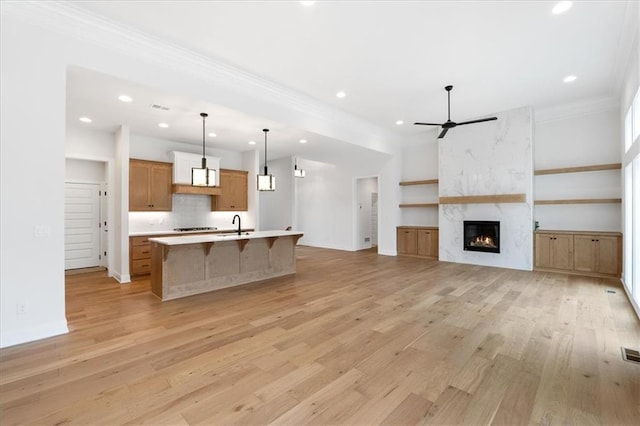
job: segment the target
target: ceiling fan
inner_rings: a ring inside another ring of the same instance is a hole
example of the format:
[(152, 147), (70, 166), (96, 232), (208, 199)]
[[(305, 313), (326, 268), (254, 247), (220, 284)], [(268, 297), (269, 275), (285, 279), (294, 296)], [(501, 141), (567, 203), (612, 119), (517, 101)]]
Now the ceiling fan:
[(480, 119), (457, 123), (450, 119), (450, 93), (453, 88), (452, 84), (444, 87), (447, 92), (448, 98), (448, 118), (446, 122), (441, 124), (437, 123), (431, 123), (415, 122), (414, 125), (442, 126), (443, 131), (439, 134), (438, 138), (442, 138), (447, 134), (448, 130), (457, 126), (483, 122), (497, 120), (497, 117), (493, 117)]

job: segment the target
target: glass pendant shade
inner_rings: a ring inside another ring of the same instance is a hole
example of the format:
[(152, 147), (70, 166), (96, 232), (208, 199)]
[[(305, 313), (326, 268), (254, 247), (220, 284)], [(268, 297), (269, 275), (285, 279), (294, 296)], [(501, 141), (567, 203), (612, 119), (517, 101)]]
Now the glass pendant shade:
[(192, 186), (198, 186), (209, 187), (216, 186), (216, 169), (204, 168), (192, 168)]
[(257, 178), (257, 187), (259, 191), (274, 191), (275, 189), (275, 178), (273, 175), (269, 174), (264, 174), (266, 175), (258, 175)]

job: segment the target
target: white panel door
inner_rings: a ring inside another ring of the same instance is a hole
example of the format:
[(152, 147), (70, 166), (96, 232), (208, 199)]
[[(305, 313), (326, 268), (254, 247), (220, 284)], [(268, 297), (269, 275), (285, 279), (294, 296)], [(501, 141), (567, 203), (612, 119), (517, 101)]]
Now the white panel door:
[(100, 198), (99, 194), (100, 184), (72, 183), (65, 183), (65, 269), (71, 269), (91, 267), (100, 265)]

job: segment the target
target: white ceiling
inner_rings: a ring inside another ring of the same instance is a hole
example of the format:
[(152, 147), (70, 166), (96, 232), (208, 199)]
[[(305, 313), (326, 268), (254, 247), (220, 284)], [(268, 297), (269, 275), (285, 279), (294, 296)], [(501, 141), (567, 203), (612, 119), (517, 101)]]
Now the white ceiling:
[[(318, 1), (308, 8), (297, 1), (227, 1), (223, 2), (99, 1), (75, 3), (79, 7), (252, 73), (346, 111), (399, 134), (412, 135), (427, 129), (410, 124), (416, 121), (446, 121), (446, 84), (453, 84), (451, 119), (460, 121), (526, 105), (541, 108), (598, 97), (617, 96), (616, 78), (630, 52), (624, 50), (634, 26), (629, 24), (629, 1), (576, 2), (566, 14), (554, 15), (550, 11), (556, 2), (350, 1)], [(78, 115), (101, 114), (119, 125), (123, 107), (141, 110), (127, 115), (134, 132), (201, 144), (200, 110), (220, 118), (206, 127), (219, 135), (210, 141), (227, 149), (246, 150), (249, 138), (257, 141), (260, 149), (263, 141), (261, 129), (266, 126), (279, 130), (284, 146), (274, 140), (274, 157), (290, 154), (303, 155), (314, 144), (298, 145), (297, 139), (320, 140), (327, 148), (335, 141), (225, 108), (178, 97), (154, 89), (126, 86), (126, 82), (80, 70), (70, 70), (68, 118), (75, 121)], [(140, 105), (105, 101), (117, 91), (128, 90)], [(163, 112), (172, 128), (162, 131), (156, 125)], [(169, 112), (151, 110), (150, 102), (171, 106)], [(563, 84), (562, 79), (571, 73), (579, 77), (573, 84)], [(334, 96), (339, 89), (348, 93), (343, 100)], [(404, 120), (404, 126), (395, 125), (396, 120)]]

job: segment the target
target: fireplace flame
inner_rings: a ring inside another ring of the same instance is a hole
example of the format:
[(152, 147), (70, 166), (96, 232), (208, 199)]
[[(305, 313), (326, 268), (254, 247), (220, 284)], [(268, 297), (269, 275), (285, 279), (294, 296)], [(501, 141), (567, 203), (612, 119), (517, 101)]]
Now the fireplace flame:
[(469, 245), (473, 247), (474, 247), (497, 248), (492, 237), (488, 236), (481, 235), (476, 237), (470, 241)]

